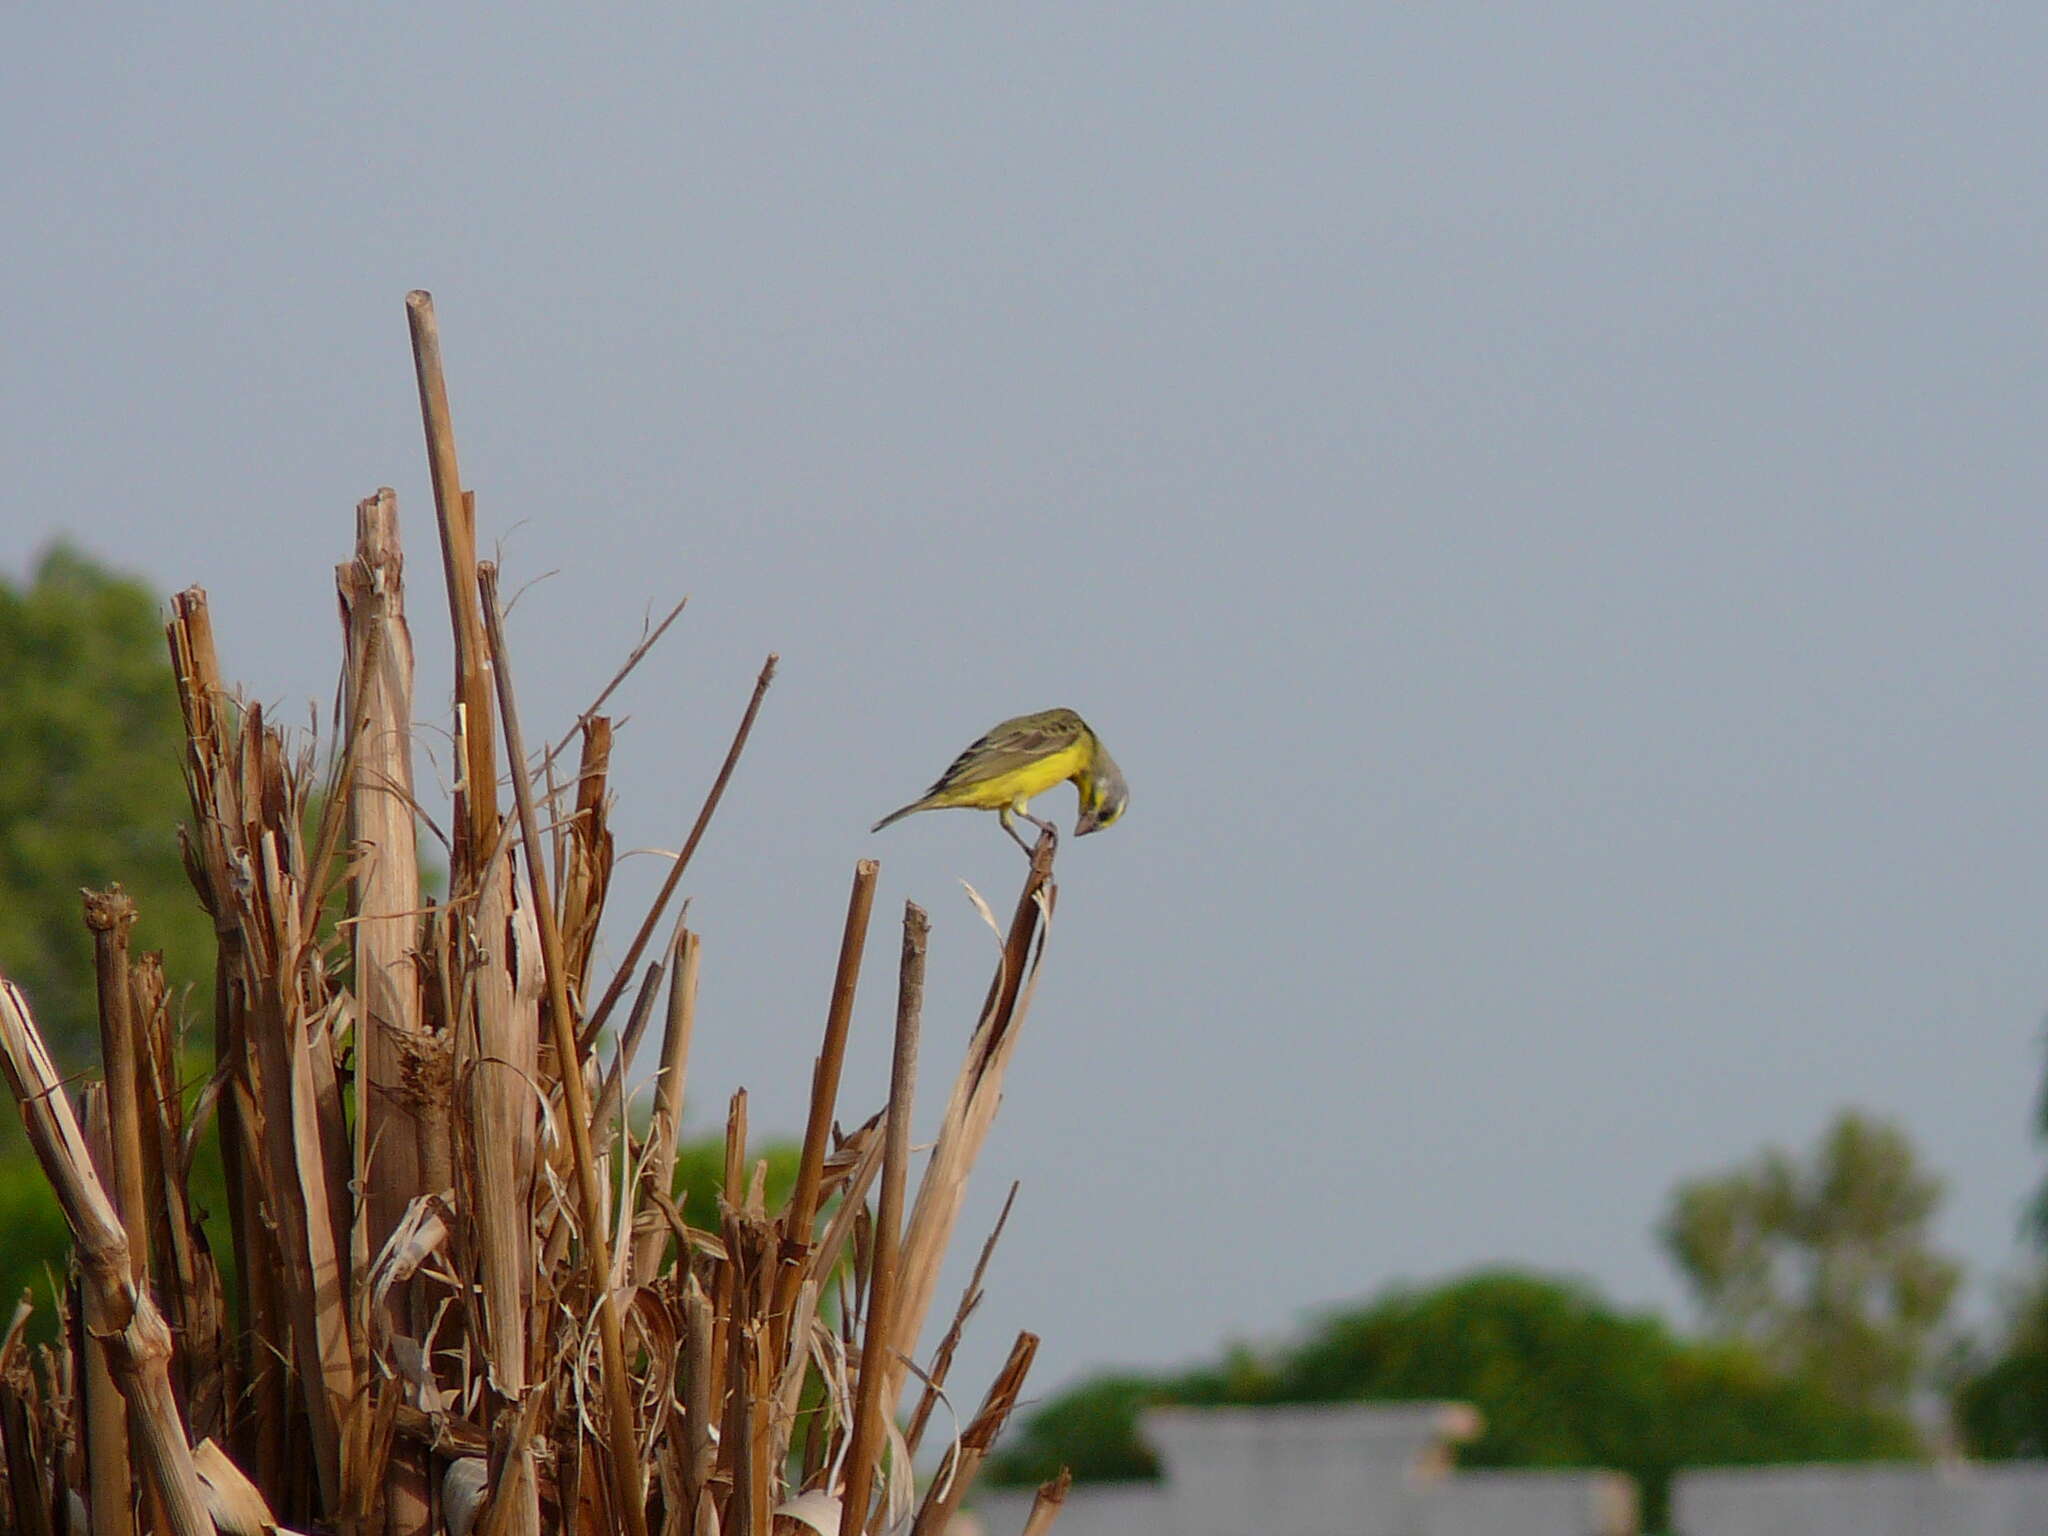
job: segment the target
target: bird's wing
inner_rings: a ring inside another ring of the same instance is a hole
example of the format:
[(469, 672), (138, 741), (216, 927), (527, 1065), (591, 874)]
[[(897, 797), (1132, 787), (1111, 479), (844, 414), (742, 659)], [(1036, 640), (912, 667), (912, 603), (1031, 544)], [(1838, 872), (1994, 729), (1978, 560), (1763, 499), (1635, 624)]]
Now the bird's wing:
[(1087, 734), (1087, 727), (1072, 710), (1058, 709), (1005, 720), (961, 752), (929, 790), (928, 795), (991, 779), (1070, 747)]

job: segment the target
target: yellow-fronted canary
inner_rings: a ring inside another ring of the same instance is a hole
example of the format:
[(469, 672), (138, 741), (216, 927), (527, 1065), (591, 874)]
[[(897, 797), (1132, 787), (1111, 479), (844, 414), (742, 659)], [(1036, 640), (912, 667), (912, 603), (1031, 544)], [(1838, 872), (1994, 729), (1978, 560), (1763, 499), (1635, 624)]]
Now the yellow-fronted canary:
[(1084, 835), (1109, 825), (1121, 817), (1128, 803), (1128, 789), (1121, 772), (1093, 730), (1071, 709), (1055, 709), (1006, 719), (965, 749), (921, 798), (880, 819), (871, 830), (876, 831), (913, 812), (944, 808), (973, 808), (997, 811), (1004, 830), (1029, 851), (1011, 819), (1018, 816), (1045, 831), (1056, 832), (1054, 825), (1028, 813), (1030, 798), (1070, 779), (1077, 788), (1079, 809), (1075, 835)]

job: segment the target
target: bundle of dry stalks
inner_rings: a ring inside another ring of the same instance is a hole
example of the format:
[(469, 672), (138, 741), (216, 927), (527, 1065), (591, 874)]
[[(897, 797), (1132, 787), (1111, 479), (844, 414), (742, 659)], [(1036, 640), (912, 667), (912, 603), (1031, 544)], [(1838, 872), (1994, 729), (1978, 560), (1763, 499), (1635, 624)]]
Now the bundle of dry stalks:
[[(748, 1145), (744, 1092), (730, 1102), (718, 1229), (692, 1227), (672, 1184), (693, 1027), (701, 944), (680, 922), (640, 969), (741, 753), (776, 666), (764, 664), (728, 752), (659, 894), (601, 991), (596, 949), (612, 872), (607, 698), (676, 615), (650, 634), (561, 744), (536, 757), (522, 738), (494, 569), (477, 562), (474, 501), (461, 488), (430, 300), (408, 299), (455, 654), (455, 762), (445, 898), (423, 892), (417, 846), (431, 823), (412, 784), (413, 661), (395, 503), (387, 490), (358, 506), (354, 558), (337, 569), (344, 654), (335, 739), (325, 770), (224, 683), (203, 591), (175, 598), (167, 636), (188, 732), (186, 865), (218, 934), (210, 1077), (188, 1095), (160, 957), (129, 954), (133, 906), (117, 889), (86, 899), (97, 959), (105, 1077), (76, 1095), (58, 1078), (22, 992), (0, 981), (0, 1059), (75, 1238), (74, 1284), (59, 1343), (32, 1359), (20, 1312), (0, 1343), (0, 1506), (18, 1531), (207, 1533), (319, 1528), (351, 1533), (728, 1532), (942, 1530), (1015, 1400), (1036, 1339), (1025, 1336), (920, 1500), (910, 1471), (982, 1272), (929, 1365), (910, 1362), (1028, 1003), (1054, 896), (1049, 838), (1036, 849), (985, 1004), (914, 1195), (909, 1132), (927, 937), (923, 912), (905, 911), (891, 1090), (882, 1111), (843, 1132), (836, 1102), (878, 869), (856, 866), (793, 1194), (774, 1210)], [(225, 1168), (234, 1263), (228, 1288), (187, 1194), (194, 1154), (211, 1137)], [(622, 1110), (634, 1049), (659, 1027), (653, 1113), (643, 1133)], [(920, 1398), (903, 1428), (897, 1410), (913, 1375)]]

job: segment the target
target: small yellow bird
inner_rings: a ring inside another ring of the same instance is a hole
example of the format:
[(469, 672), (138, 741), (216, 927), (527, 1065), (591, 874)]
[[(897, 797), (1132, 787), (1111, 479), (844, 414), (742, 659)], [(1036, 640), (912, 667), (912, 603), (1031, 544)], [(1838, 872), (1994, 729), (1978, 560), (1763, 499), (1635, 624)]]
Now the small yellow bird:
[(876, 832), (913, 812), (944, 808), (973, 808), (997, 811), (1004, 830), (1029, 853), (1030, 846), (1016, 830), (1012, 818), (1018, 816), (1049, 833), (1058, 829), (1028, 812), (1029, 799), (1071, 778), (1078, 791), (1077, 837), (1110, 825), (1122, 815), (1128, 803), (1128, 789), (1121, 772), (1097, 736), (1072, 709), (1055, 709), (1004, 720), (963, 751), (922, 797), (884, 817), (871, 830)]

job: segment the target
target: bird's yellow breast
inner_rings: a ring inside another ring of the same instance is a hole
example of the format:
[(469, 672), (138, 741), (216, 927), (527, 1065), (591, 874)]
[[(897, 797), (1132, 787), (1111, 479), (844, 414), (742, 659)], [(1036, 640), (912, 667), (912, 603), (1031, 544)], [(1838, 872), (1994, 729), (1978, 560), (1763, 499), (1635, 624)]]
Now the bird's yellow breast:
[(960, 785), (933, 799), (938, 806), (994, 809), (1022, 805), (1033, 797), (1072, 777), (1088, 765), (1090, 754), (1087, 742), (1079, 742), (1069, 747), (992, 777)]

